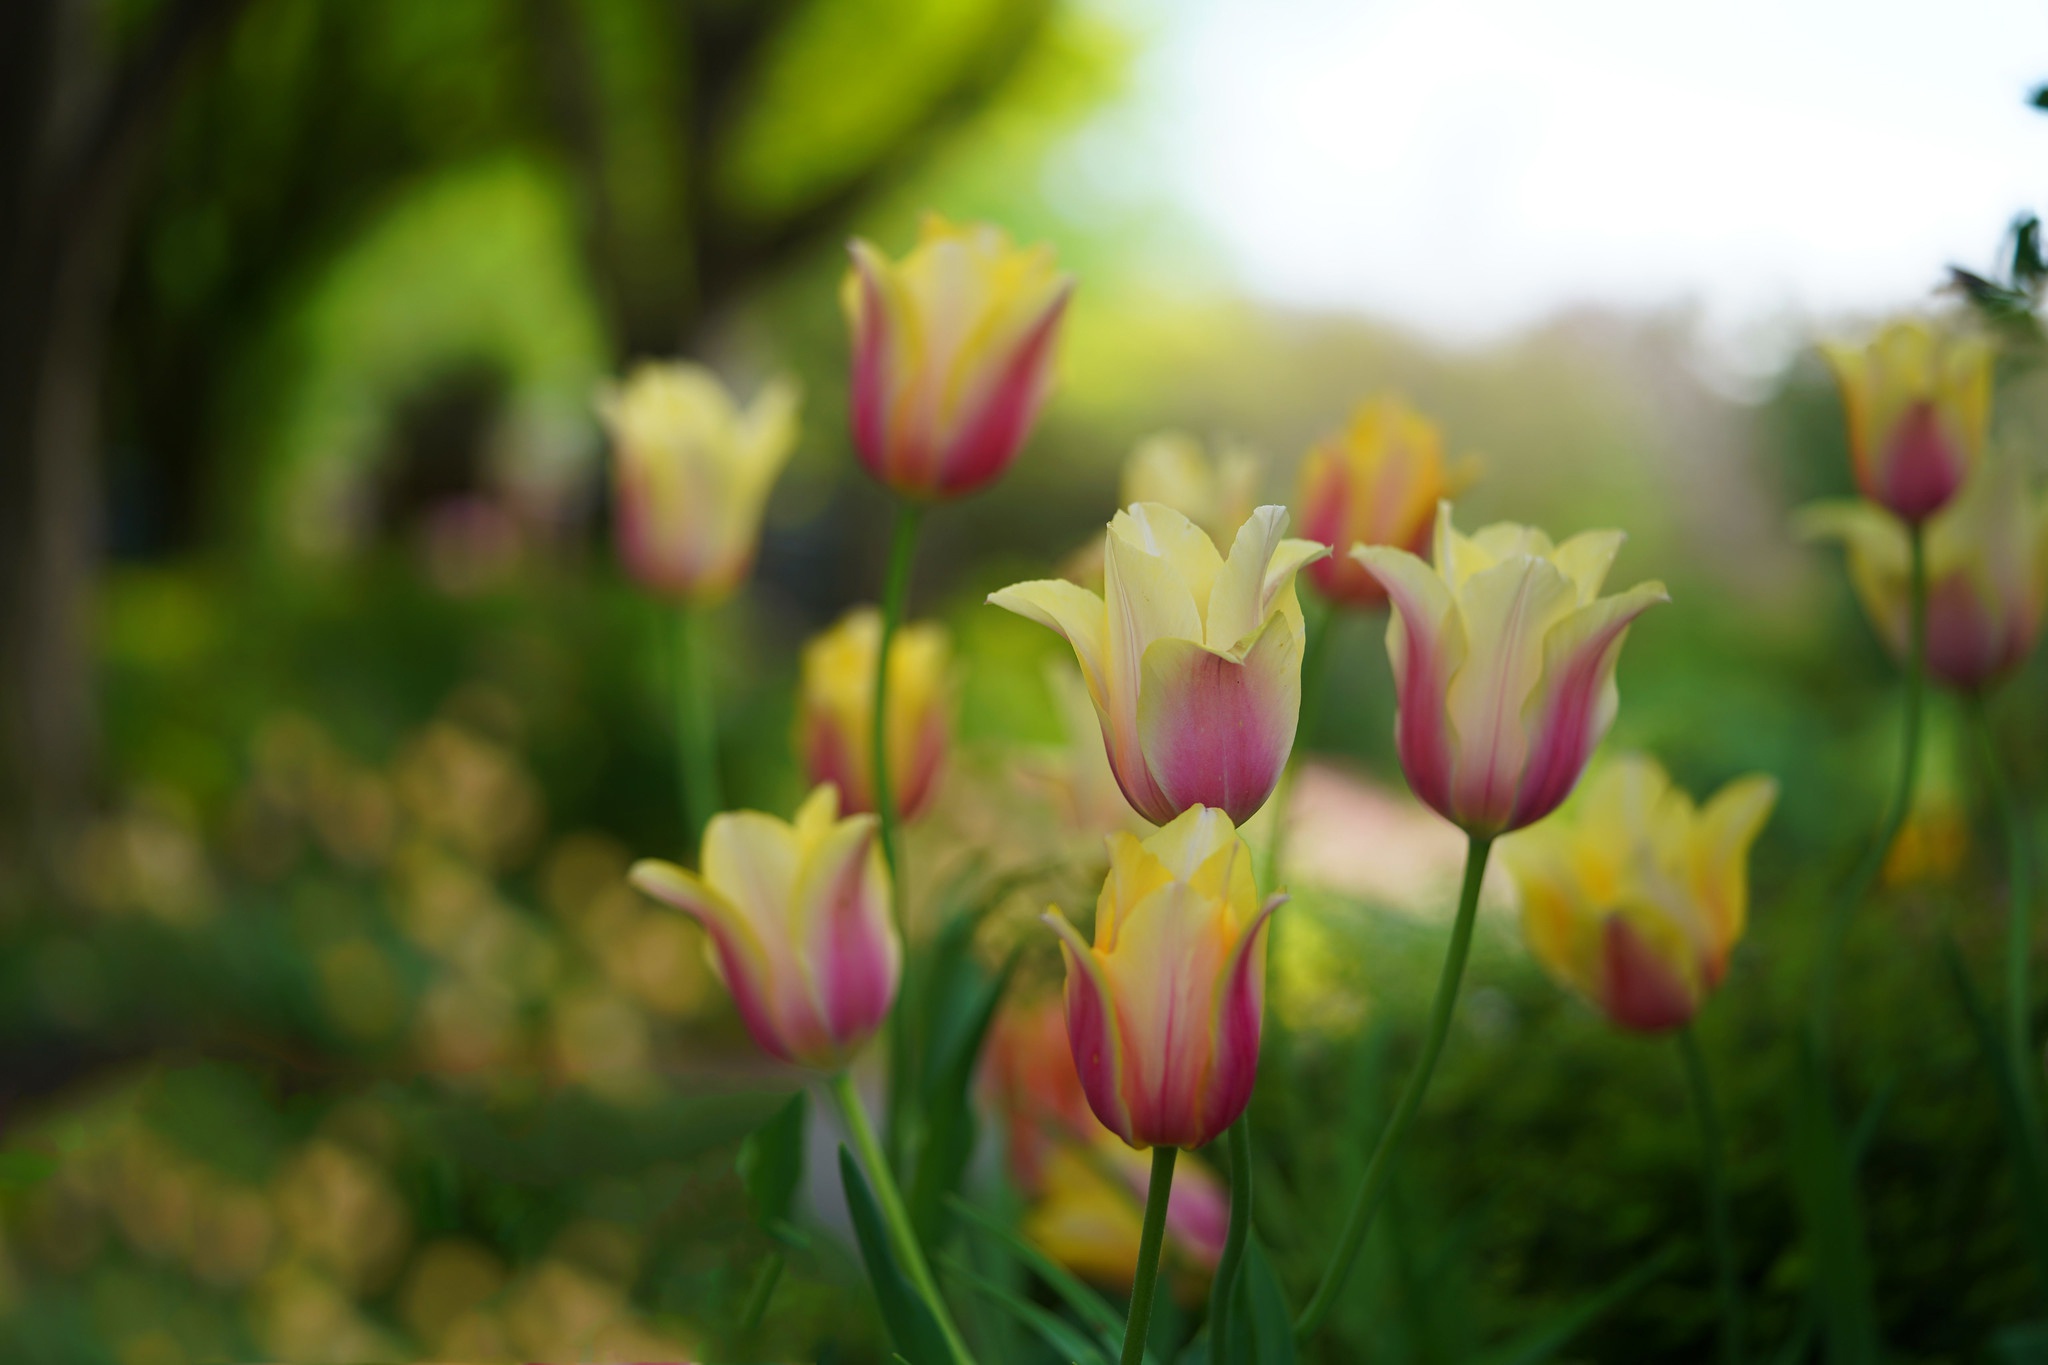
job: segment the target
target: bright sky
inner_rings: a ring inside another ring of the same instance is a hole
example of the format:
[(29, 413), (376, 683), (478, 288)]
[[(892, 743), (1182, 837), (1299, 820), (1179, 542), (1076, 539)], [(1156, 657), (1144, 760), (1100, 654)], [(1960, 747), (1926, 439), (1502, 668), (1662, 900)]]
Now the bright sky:
[(1446, 339), (1483, 339), (1582, 301), (1644, 306), (1696, 300), (1716, 330), (1739, 331), (1792, 315), (1874, 311), (1923, 301), (1950, 260), (1988, 267), (2005, 224), (2023, 206), (2048, 210), (2048, 115), (2028, 108), (2026, 94), (2048, 76), (2048, 6), (2029, 0), (1300, 0), (1160, 0), (1121, 149), (1144, 158), (1143, 177), (1191, 209), (1253, 292), (1285, 302), (1390, 316)]

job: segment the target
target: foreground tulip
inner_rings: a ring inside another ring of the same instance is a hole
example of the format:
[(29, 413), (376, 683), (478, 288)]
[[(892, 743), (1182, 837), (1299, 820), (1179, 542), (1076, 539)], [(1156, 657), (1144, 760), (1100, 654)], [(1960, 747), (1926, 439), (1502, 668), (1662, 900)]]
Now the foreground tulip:
[(1992, 392), (1992, 349), (1983, 338), (1962, 334), (1943, 334), (1916, 320), (1891, 323), (1863, 347), (1834, 343), (1822, 348), (1836, 375), (1844, 404), (1852, 463), (1857, 483), (1865, 496), (1910, 522), (1920, 522), (1949, 503), (1978, 459), (1986, 440)]
[(1138, 814), (1161, 826), (1196, 806), (1215, 806), (1237, 823), (1252, 817), (1272, 793), (1292, 748), (1298, 715), (1304, 623), (1294, 588), (1296, 570), (1328, 552), (1311, 542), (1283, 538), (1288, 514), (1279, 506), (1258, 508), (1238, 532), (1227, 559), (1187, 517), (1160, 504), (1141, 503), (1115, 515), (1106, 534), (1104, 595), (1060, 579), (1022, 583), (991, 594), (988, 601), (1058, 631), (1075, 648), (1119, 787)]
[(1238, 529), (1256, 508), (1261, 465), (1257, 456), (1245, 448), (1225, 443), (1212, 455), (1196, 440), (1180, 432), (1162, 432), (1141, 440), (1126, 461), (1121, 476), (1120, 506), (1149, 501), (1164, 504), (1183, 514), (1209, 535), (1219, 549), (1226, 552)]
[[(875, 810), (872, 755), (873, 697), (882, 618), (874, 608), (862, 607), (848, 613), (839, 623), (807, 644), (802, 655), (797, 748), (812, 783), (834, 783), (848, 812), (863, 813)], [(893, 799), (901, 818), (914, 819), (926, 806), (933, 793), (951, 740), (947, 699), (952, 647), (942, 626), (921, 623), (900, 629), (891, 639), (886, 724)]]
[(706, 368), (688, 363), (645, 363), (635, 368), (624, 384), (605, 387), (598, 408), (614, 444), (614, 501), (619, 555), (630, 574), (648, 588), (691, 603), (708, 604), (725, 598), (746, 577), (754, 559), (766, 497), (794, 447), (797, 436), (797, 394), (794, 385), (778, 379), (762, 389), (749, 409), (741, 410), (721, 381)]
[(1669, 599), (1662, 583), (1651, 581), (1606, 598), (1598, 593), (1624, 537), (1617, 531), (1588, 532), (1556, 546), (1539, 529), (1496, 523), (1467, 538), (1453, 529), (1449, 504), (1442, 504), (1436, 525), (1434, 569), (1406, 550), (1370, 545), (1351, 552), (1385, 587), (1395, 610), (1386, 637), (1398, 689), (1397, 746), (1405, 774), (1418, 797), (1468, 833), (1485, 838), (1525, 826), (1549, 813), (1568, 795), (1617, 710), (1615, 666), (1630, 624), (1650, 606)]
[[(1926, 666), (1930, 677), (1955, 690), (1974, 694), (2018, 669), (2038, 639), (2048, 598), (2048, 492), (2029, 490), (2023, 465), (2010, 451), (1988, 453), (1957, 497), (1926, 523), (1927, 605)], [(1900, 521), (1866, 502), (1821, 503), (1802, 512), (1801, 527), (1811, 537), (1840, 540), (1846, 547), (1851, 579), (1863, 607), (1887, 647), (1902, 660), (1908, 657), (1911, 607), (1909, 531)]]
[(637, 862), (628, 873), (634, 887), (693, 916), (711, 937), (721, 975), (754, 1041), (777, 1059), (825, 1071), (841, 1069), (881, 1025), (893, 1004), (901, 970), (901, 945), (890, 919), (888, 877), (875, 847), (875, 817), (866, 814), (839, 819), (837, 791), (825, 784), (813, 790), (791, 823), (755, 811), (726, 812), (713, 818), (704, 836), (700, 875), (656, 859)]
[(1501, 852), (1520, 890), (1525, 934), (1533, 952), (1559, 981), (1579, 993), (1623, 1028), (1648, 1032), (1670, 1030), (1689, 1021), (1723, 978), (1730, 952), (1744, 931), (1748, 904), (1747, 854), (1776, 801), (1777, 783), (1761, 774), (1736, 779), (1701, 807), (1671, 783), (1663, 768), (1644, 755), (1620, 757), (1590, 778), (1583, 792), (1553, 820), (1503, 842)]
[(1228, 816), (1219, 810), (1195, 807), (1142, 841), (1122, 832), (1109, 838), (1111, 867), (1098, 901), (1093, 948), (1056, 910), (1045, 917), (1061, 938), (1067, 968), (1066, 1011), (1068, 1041), (1083, 1090), (1102, 1125), (1132, 1146), (1202, 1146), (1232, 1122), (1248, 1102), (1256, 1072), (1263, 1011), (1266, 923), (1284, 895), (1259, 903), (1249, 852)]
[(1346, 426), (1313, 446), (1301, 468), (1296, 505), (1303, 535), (1331, 547), (1334, 554), (1307, 569), (1312, 585), (1334, 604), (1371, 609), (1386, 604), (1386, 592), (1377, 579), (1347, 553), (1357, 544), (1391, 546), (1420, 554), (1428, 548), (1439, 502), (1458, 495), (1472, 480), (1469, 462), (1453, 469), (1447, 463), (1439, 427), (1390, 394), (1360, 403)]
[(989, 225), (956, 226), (934, 215), (925, 219), (917, 246), (899, 262), (891, 262), (865, 240), (851, 243), (852, 266), (840, 291), (852, 338), (852, 427), (856, 449), (872, 476), (904, 496), (920, 499), (950, 498), (974, 491), (1003, 474), (1026, 438), (1050, 386), (1055, 340), (1073, 281), (1057, 270), (1050, 247), (1015, 248), (1002, 230)]

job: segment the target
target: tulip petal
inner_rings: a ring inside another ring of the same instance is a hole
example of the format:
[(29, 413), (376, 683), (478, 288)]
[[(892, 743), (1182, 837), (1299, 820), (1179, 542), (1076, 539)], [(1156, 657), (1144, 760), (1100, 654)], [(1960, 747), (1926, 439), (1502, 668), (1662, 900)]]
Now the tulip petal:
[(1175, 813), (1196, 805), (1217, 807), (1240, 825), (1258, 811), (1275, 789), (1292, 747), (1298, 718), (1301, 639), (1283, 617), (1273, 616), (1241, 664), (1184, 639), (1157, 639), (1145, 651), (1137, 717), (1139, 744), (1152, 782), (1165, 799), (1162, 810)]
[(810, 983), (818, 1014), (832, 1038), (864, 1037), (885, 1018), (896, 992), (901, 952), (888, 916), (888, 880), (876, 851), (877, 820), (869, 815), (832, 824), (808, 855), (793, 892), (799, 922), (794, 928), (803, 946), (800, 963)]
[(1285, 507), (1261, 506), (1240, 526), (1229, 553), (1208, 594), (1203, 641), (1216, 653), (1232, 653), (1258, 630), (1266, 618), (1266, 583), (1268, 570), (1283, 539), (1289, 518)]
[(1609, 915), (1603, 930), (1605, 984), (1601, 996), (1609, 1017), (1622, 1026), (1642, 1032), (1666, 1031), (1690, 1021), (1699, 1002), (1681, 975), (1649, 946), (1631, 923), (1622, 915)]
[(1728, 951), (1745, 930), (1748, 902), (1747, 858), (1751, 846), (1767, 821), (1778, 797), (1778, 783), (1767, 775), (1753, 774), (1727, 783), (1700, 812), (1692, 844), (1691, 888), (1709, 918), (1716, 952), (1709, 962), (1709, 984), (1717, 984)]
[(1506, 828), (1516, 828), (1533, 822), (1556, 808), (1574, 786), (1591, 752), (1612, 723), (1619, 702), (1613, 671), (1629, 625), (1651, 606), (1670, 600), (1662, 582), (1648, 581), (1620, 594), (1584, 605), (1551, 627), (1542, 644), (1541, 691), (1528, 699), (1526, 710), (1527, 762)]
[(1453, 774), (1452, 800), (1465, 829), (1495, 832), (1507, 828), (1532, 745), (1525, 705), (1545, 678), (1545, 638), (1550, 629), (1575, 603), (1575, 585), (1548, 559), (1517, 554), (1472, 574), (1459, 593), (1459, 608), (1468, 639), (1485, 643), (1474, 649), (1447, 688), (1446, 709), (1458, 742), (1458, 762)]
[(1114, 1021), (1122, 1041), (1123, 1092), (1131, 1127), (1138, 1140), (1154, 1145), (1196, 1146), (1214, 1134), (1204, 1130), (1202, 1097), (1208, 1083), (1214, 1051), (1215, 985), (1233, 947), (1225, 917), (1193, 887), (1176, 880), (1149, 895), (1124, 915), (1117, 953), (1101, 961), (1114, 1003)]
[(1101, 596), (1066, 580), (1038, 580), (1016, 584), (989, 594), (985, 601), (1058, 632), (1074, 650), (1091, 697), (1099, 713), (1106, 715), (1110, 706), (1105, 659), (1107, 648), (1106, 630), (1107, 612)]
[(1215, 1041), (1210, 1074), (1202, 1098), (1204, 1130), (1212, 1134), (1222, 1131), (1240, 1115), (1250, 1098), (1256, 1079), (1262, 1028), (1268, 922), (1274, 911), (1288, 899), (1284, 893), (1269, 897), (1237, 943), (1228, 966), (1218, 983), (1211, 1031)]
[(963, 421), (940, 457), (937, 475), (939, 493), (947, 495), (969, 492), (1003, 473), (1025, 438), (1049, 390), (1052, 377), (1052, 345), (1073, 287), (1070, 279), (1062, 284), (1037, 321), (1030, 326), (1001, 374), (976, 411)]
[(1583, 605), (1597, 597), (1608, 573), (1626, 538), (1620, 530), (1595, 530), (1579, 534), (1558, 545), (1552, 555), (1554, 563), (1577, 588), (1579, 604)]
[(642, 859), (629, 868), (628, 882), (644, 893), (690, 915), (709, 934), (723, 979), (745, 1026), (758, 1045), (780, 1061), (791, 1062), (797, 1060), (786, 1046), (782, 1029), (770, 999), (775, 970), (764, 941), (745, 914), (692, 873), (662, 860)]
[(1350, 555), (1384, 587), (1393, 606), (1387, 628), (1387, 647), (1397, 689), (1396, 742), (1403, 768), (1417, 797), (1449, 818), (1456, 819), (1451, 801), (1452, 743), (1445, 703), (1450, 679), (1459, 671), (1467, 655), (1467, 636), (1448, 587), (1434, 569), (1407, 550), (1381, 546), (1356, 546)]
[(1067, 969), (1065, 999), (1068, 1040), (1075, 1067), (1091, 1108), (1102, 1124), (1126, 1142), (1135, 1146), (1131, 1115), (1125, 1103), (1123, 1043), (1109, 986), (1096, 954), (1055, 908), (1042, 917), (1059, 937)]

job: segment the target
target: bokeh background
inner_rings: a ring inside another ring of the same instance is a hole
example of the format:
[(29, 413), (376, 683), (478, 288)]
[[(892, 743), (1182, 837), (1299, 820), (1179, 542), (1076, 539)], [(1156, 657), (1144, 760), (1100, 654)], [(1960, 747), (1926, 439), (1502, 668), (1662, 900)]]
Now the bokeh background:
[[(1729, 1110), (1738, 1236), (1761, 1335), (1810, 1334), (1808, 1265), (1783, 1179), (1786, 1061), (1823, 896), (1875, 821), (1894, 758), (1898, 688), (1831, 555), (1797, 544), (1788, 509), (1850, 488), (1840, 414), (1813, 337), (1936, 306), (1949, 263), (1990, 271), (2011, 217), (2042, 201), (2048, 122), (2027, 100), (2048, 62), (2048, 15), (2020, 4), (1660, 6), (1086, 0), (15, 0), (0, 13), (0, 703), (0, 1355), (26, 1363), (689, 1357), (715, 1343), (770, 1242), (747, 1218), (734, 1150), (798, 1082), (757, 1058), (703, 962), (696, 931), (623, 887), (630, 857), (681, 855), (668, 620), (612, 560), (595, 387), (636, 357), (683, 355), (709, 362), (744, 391), (785, 370), (805, 389), (803, 442), (773, 497), (756, 581), (718, 615), (720, 751), (732, 801), (787, 813), (803, 788), (789, 743), (797, 646), (880, 584), (888, 505), (849, 455), (838, 281), (851, 232), (900, 252), (927, 207), (1052, 242), (1080, 282), (1046, 419), (999, 490), (930, 517), (912, 605), (951, 627), (960, 655), (956, 756), (939, 814), (912, 835), (918, 866), (1067, 857), (1030, 824), (991, 819), (1019, 746), (1050, 752), (1070, 738), (1043, 670), (1058, 641), (980, 603), (992, 587), (1043, 574), (1100, 530), (1133, 441), (1164, 427), (1261, 449), (1278, 501), (1305, 446), (1373, 392), (1403, 392), (1484, 468), (1460, 518), (1629, 530), (1616, 582), (1662, 577), (1675, 600), (1634, 632), (1614, 744), (1654, 750), (1693, 791), (1760, 768), (1785, 789), (1757, 855), (1755, 929), (1702, 1028)], [(1319, 1360), (1469, 1361), (1673, 1246), (1672, 1271), (1612, 1309), (1567, 1348), (1582, 1360), (1708, 1359), (1713, 1320), (1683, 1079), (1670, 1048), (1614, 1034), (1529, 962), (1504, 899), (1487, 914), (1466, 1006), (1393, 1203)], [(1935, 950), (1951, 934), (1987, 980), (2000, 933), (1999, 849), (1957, 714), (1937, 700), (1923, 800), (1851, 945), (1842, 1023), (1853, 1092), (1876, 1097), (1863, 1173), (1881, 1313), (1900, 1359), (1964, 1361), (2039, 1309), (2019, 1245), (1994, 1099)], [(1440, 949), (1458, 849), (1403, 805), (1379, 627), (1355, 619), (1340, 633), (1298, 840), (1299, 894), (1274, 972), (1287, 1045), (1260, 1085), (1261, 1227), (1298, 1302), (1408, 1059)], [(813, 1237), (765, 1330), (763, 1359), (885, 1359), (828, 1180), (813, 1181)], [(2034, 828), (2048, 781), (2048, 672), (2038, 657), (1993, 705)], [(998, 913), (989, 954), (1025, 937), (1046, 899), (1082, 903), (1086, 855)], [(2040, 385), (2020, 374), (2001, 390), (1997, 427), (2042, 469)]]

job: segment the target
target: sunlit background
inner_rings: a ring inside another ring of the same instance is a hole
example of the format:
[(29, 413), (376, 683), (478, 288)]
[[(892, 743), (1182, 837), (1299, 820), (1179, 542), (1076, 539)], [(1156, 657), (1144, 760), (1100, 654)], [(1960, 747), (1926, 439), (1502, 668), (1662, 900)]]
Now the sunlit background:
[[(1736, 1201), (1761, 1337), (1810, 1335), (1812, 1271), (1783, 1192), (1780, 1085), (1823, 887), (1872, 825), (1896, 745), (1896, 674), (1857, 613), (1834, 553), (1799, 543), (1790, 509), (1850, 489), (1838, 401), (1811, 343), (1895, 313), (1957, 309), (1948, 267), (1999, 274), (2015, 216), (2048, 203), (2048, 12), (2029, 4), (1335, 0), (11, 0), (0, 23), (1, 167), (34, 193), (0, 202), (0, 630), (0, 909), (0, 1357), (43, 1365), (187, 1365), (204, 1360), (717, 1359), (772, 1238), (751, 1221), (733, 1162), (739, 1140), (801, 1082), (750, 1048), (688, 925), (624, 886), (632, 857), (681, 857), (671, 620), (614, 562), (597, 387), (637, 358), (688, 355), (749, 393), (779, 372), (803, 386), (803, 439), (771, 500), (756, 579), (715, 617), (720, 756), (731, 801), (788, 814), (805, 786), (790, 739), (801, 642), (880, 590), (889, 506), (850, 455), (839, 282), (851, 233), (902, 252), (927, 208), (1050, 242), (1079, 280), (1053, 399), (1025, 455), (994, 492), (932, 514), (912, 600), (958, 649), (956, 747), (936, 811), (910, 834), (922, 925), (956, 910), (967, 871), (1057, 868), (998, 907), (974, 953), (986, 972), (1021, 943), (1020, 992), (1059, 979), (1038, 911), (1091, 904), (1101, 856), (1049, 792), (1083, 745), (1045, 672), (1059, 641), (982, 604), (991, 588), (1053, 572), (1100, 534), (1133, 442), (1166, 427), (1261, 450), (1265, 496), (1287, 502), (1301, 453), (1371, 394), (1400, 391), (1483, 471), (1459, 518), (1629, 529), (1616, 581), (1668, 580), (1675, 604), (1636, 629), (1614, 745), (1652, 749), (1696, 793), (1751, 769), (1778, 774), (1785, 795), (1757, 854), (1756, 925), (1705, 1031), (1727, 1086)], [(1607, 1029), (1527, 959), (1504, 886), (1490, 900), (1467, 1003), (1396, 1199), (1317, 1361), (1472, 1361), (1673, 1246), (1671, 1277), (1614, 1306), (1558, 1360), (1707, 1360), (1712, 1322), (1681, 1081), (1670, 1054)], [(1280, 1273), (1299, 1300), (1364, 1153), (1343, 1138), (1385, 1112), (1434, 974), (1459, 846), (1402, 788), (1380, 623), (1345, 619), (1296, 808), (1297, 903), (1273, 976), (1289, 1046), (1259, 1090)], [(1989, 963), (1999, 862), (1957, 707), (1934, 707), (1924, 796), (1844, 980), (1862, 1087), (1886, 1095), (1866, 1210), (1887, 1334), (1902, 1360), (1962, 1360), (2032, 1313), (1993, 1107), (1962, 1019), (1928, 964), (1943, 933)], [(820, 1130), (802, 1214), (810, 1230), (751, 1358), (883, 1361)], [(2048, 776), (2040, 658), (1992, 703), (2036, 823)], [(2039, 380), (2003, 389), (1997, 427), (2042, 470)], [(978, 1202), (1024, 1218), (992, 1135), (973, 1169)]]

